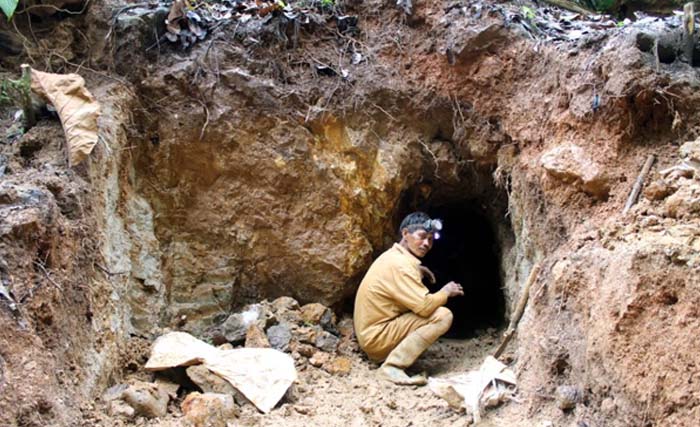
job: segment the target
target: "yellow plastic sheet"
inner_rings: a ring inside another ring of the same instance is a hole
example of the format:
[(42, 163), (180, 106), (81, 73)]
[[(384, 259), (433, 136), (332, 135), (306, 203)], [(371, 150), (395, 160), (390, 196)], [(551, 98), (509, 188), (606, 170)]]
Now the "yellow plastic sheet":
[(32, 91), (49, 103), (54, 106), (59, 116), (66, 136), (69, 165), (74, 167), (89, 155), (98, 141), (98, 118), (100, 114), (100, 105), (86, 88), (84, 79), (79, 74), (55, 74), (43, 72), (31, 69), (31, 87)]
[(287, 390), (297, 377), (293, 359), (285, 353), (269, 348), (242, 348), (230, 350), (222, 350), (212, 346), (184, 332), (171, 332), (158, 338), (155, 342), (149, 359), (145, 367), (148, 371), (156, 371), (181, 366), (188, 366), (201, 363), (209, 370), (227, 381), (257, 407), (261, 412), (268, 413), (281, 399)]

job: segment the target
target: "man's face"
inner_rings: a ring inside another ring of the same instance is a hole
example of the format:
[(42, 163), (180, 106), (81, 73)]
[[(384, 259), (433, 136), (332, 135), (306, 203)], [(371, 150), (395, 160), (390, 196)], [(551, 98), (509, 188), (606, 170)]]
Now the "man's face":
[(412, 254), (420, 258), (424, 257), (429, 251), (432, 248), (434, 237), (432, 232), (428, 232), (423, 229), (419, 229), (410, 233), (406, 227), (402, 231), (402, 243), (404, 243), (404, 247), (408, 248)]

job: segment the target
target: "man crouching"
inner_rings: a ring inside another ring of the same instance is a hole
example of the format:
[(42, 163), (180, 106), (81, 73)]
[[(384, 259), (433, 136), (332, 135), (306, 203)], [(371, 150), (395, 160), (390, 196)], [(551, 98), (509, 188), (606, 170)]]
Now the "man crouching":
[(431, 294), (421, 281), (423, 271), (432, 276), (428, 270), (421, 266), (420, 258), (424, 257), (432, 247), (435, 235), (441, 227), (440, 220), (431, 220), (425, 213), (415, 212), (407, 216), (400, 225), (401, 240), (377, 258), (369, 269), (361, 283), (356, 296), (354, 312), (354, 326), (359, 345), (372, 360), (384, 361), (378, 371), (379, 376), (396, 384), (413, 385), (424, 385), (428, 380), (422, 375), (408, 376), (404, 371), (434, 342), (450, 328), (453, 317), (451, 311), (443, 306), (449, 297), (462, 296), (463, 292), (461, 285), (451, 281), (438, 292)]

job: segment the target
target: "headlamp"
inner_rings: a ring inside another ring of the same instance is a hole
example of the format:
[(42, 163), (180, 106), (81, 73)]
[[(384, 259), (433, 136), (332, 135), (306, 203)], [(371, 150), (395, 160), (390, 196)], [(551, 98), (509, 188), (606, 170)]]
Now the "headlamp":
[(440, 235), (439, 231), (441, 231), (443, 227), (442, 220), (438, 219), (431, 219), (426, 221), (423, 225), (423, 227), (426, 231), (434, 234), (434, 239), (439, 239)]

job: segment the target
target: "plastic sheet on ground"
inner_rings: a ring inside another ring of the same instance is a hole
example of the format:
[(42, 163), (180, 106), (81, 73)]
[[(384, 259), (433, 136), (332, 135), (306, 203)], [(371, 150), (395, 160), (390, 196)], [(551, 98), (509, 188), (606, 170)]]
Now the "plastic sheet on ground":
[(172, 332), (157, 338), (153, 345), (150, 357), (145, 366), (146, 370), (155, 371), (162, 370), (180, 366), (189, 366), (203, 363), (206, 359), (215, 357), (216, 353), (222, 351), (215, 347), (200, 340), (187, 333), (181, 332)]
[(293, 359), (285, 353), (269, 348), (244, 348), (229, 350), (222, 350), (212, 346), (184, 332), (172, 332), (158, 338), (155, 342), (149, 359), (146, 365), (146, 370), (157, 371), (182, 366), (188, 366), (201, 363), (212, 372), (226, 380), (256, 406), (260, 411), (267, 413), (276, 405), (297, 377)]
[(31, 89), (44, 100), (53, 105), (59, 116), (66, 136), (69, 165), (74, 166), (86, 158), (91, 152), (98, 141), (98, 118), (100, 114), (100, 105), (86, 88), (84, 79), (79, 74), (55, 74), (42, 72), (31, 69)]
[(266, 413), (270, 411), (284, 395), (289, 387), (296, 378), (296, 372), (293, 360), (289, 355), (274, 349), (266, 348), (241, 348), (230, 350), (221, 351), (217, 357), (205, 360), (205, 366), (213, 372), (226, 380), (231, 384), (247, 398), (254, 403), (257, 408)]
[(452, 406), (456, 408), (464, 408), (473, 415), (475, 423), (480, 421), (482, 409), (494, 407), (511, 398), (514, 392), (516, 384), (515, 374), (503, 364), (491, 356), (488, 356), (479, 369), (444, 378), (429, 378), (428, 387), (437, 395), (444, 399)]

